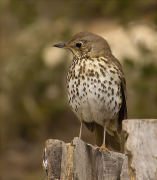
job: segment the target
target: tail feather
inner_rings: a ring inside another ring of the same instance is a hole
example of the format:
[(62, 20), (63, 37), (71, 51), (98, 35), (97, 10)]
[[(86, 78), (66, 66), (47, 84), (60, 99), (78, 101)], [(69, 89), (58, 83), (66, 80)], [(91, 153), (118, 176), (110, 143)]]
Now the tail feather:
[[(114, 131), (114, 136), (111, 136), (106, 130), (106, 135), (105, 144), (108, 149), (120, 152), (122, 152), (121, 138), (117, 131)], [(95, 142), (97, 146), (101, 146), (103, 143), (104, 128), (100, 125), (96, 123), (95, 124)]]
[(95, 128), (94, 134), (95, 132), (95, 141), (96, 145), (100, 147), (103, 143), (103, 142), (104, 128), (100, 125), (96, 123), (95, 122), (95, 126), (94, 130)]

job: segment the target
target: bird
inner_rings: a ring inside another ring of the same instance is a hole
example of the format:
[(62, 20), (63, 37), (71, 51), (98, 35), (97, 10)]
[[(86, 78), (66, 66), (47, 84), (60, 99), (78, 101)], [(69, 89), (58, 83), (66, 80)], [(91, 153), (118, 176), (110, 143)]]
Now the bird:
[(81, 122), (79, 137), (81, 140), (82, 128), (82, 122), (92, 132), (94, 132), (95, 142), (95, 146), (100, 147), (100, 151), (105, 150), (109, 152), (109, 147), (115, 151), (121, 152), (122, 150), (121, 141), (122, 121), (128, 118), (127, 111), (127, 106), (126, 101), (127, 97), (126, 86), (126, 82), (123, 71), (122, 67), (118, 59), (115, 58), (107, 41), (102, 37), (94, 33), (85, 31), (86, 32), (79, 32), (66, 43), (62, 43), (54, 44), (53, 47), (68, 49), (72, 52), (73, 56), (66, 79), (67, 85), (68, 100), (72, 110)]

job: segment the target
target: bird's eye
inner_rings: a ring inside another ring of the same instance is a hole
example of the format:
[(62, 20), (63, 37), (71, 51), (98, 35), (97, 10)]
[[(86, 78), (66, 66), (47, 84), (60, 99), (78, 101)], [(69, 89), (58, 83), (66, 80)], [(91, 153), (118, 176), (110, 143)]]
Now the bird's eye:
[(77, 45), (76, 46), (79, 48), (83, 45), (81, 44), (83, 43), (79, 42), (75, 44)]

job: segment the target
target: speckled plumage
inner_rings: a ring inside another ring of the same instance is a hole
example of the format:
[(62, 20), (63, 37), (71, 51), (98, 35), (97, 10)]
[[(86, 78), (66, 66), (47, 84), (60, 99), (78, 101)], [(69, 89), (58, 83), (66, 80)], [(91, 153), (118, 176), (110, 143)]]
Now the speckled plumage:
[[(127, 118), (126, 95), (125, 80), (121, 65), (117, 59), (113, 56), (109, 46), (107, 42), (101, 37), (92, 33), (86, 32), (82, 32), (75, 35), (68, 43), (64, 44), (58, 44), (53, 46), (57, 47), (61, 47), (68, 48), (73, 52), (73, 59), (71, 62), (67, 77), (67, 86), (68, 98), (70, 106), (73, 111), (82, 123), (83, 121), (90, 131), (100, 132), (95, 130), (97, 124), (105, 128), (105, 129), (109, 135), (115, 137), (116, 141), (120, 141), (118, 135), (116, 135), (117, 130), (121, 131), (121, 124), (123, 119)], [(97, 145), (101, 145), (98, 142)]]
[(116, 66), (108, 62), (107, 59), (102, 57), (98, 58), (86, 58), (88, 57), (78, 58), (78, 60), (75, 56), (71, 63), (68, 74), (67, 79), (67, 86), (69, 103), (72, 110), (76, 114), (80, 121), (84, 121), (88, 123), (93, 122), (93, 121), (103, 126), (105, 120), (107, 124), (106, 128), (110, 129), (109, 134), (113, 135), (112, 131), (117, 130), (117, 122), (115, 122), (115, 126), (108, 127), (109, 123), (110, 124), (109, 120), (114, 119), (114, 116), (119, 112), (122, 102), (122, 95), (120, 89), (120, 85), (121, 81), (119, 77), (121, 74), (116, 67)]

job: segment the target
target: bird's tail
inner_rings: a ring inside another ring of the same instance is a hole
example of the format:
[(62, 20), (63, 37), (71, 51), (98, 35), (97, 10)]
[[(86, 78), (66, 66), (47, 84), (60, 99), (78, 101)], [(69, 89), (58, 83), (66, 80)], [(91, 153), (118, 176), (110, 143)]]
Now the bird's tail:
[[(116, 131), (114, 131), (114, 136), (111, 136), (106, 130), (106, 134), (105, 143), (106, 147), (110, 150), (119, 151), (117, 152), (122, 152), (123, 150), (121, 143), (121, 138), (118, 132)], [(97, 146), (101, 146), (103, 143), (104, 132), (104, 128), (100, 125), (96, 123), (95, 124), (95, 128), (94, 126), (95, 134), (95, 142)]]

